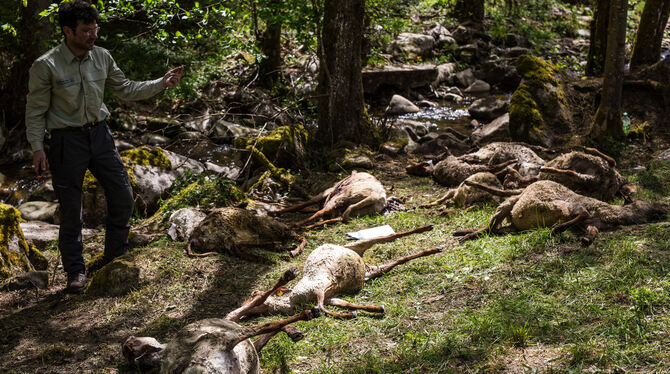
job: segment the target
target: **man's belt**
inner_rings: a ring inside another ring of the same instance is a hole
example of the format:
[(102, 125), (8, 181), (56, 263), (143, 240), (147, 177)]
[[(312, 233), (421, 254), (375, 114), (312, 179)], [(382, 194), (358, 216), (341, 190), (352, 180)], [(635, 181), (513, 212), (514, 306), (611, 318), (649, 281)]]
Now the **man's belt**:
[(54, 132), (65, 131), (70, 132), (75, 131), (83, 131), (91, 129), (99, 125), (101, 125), (105, 123), (104, 119), (103, 121), (91, 121), (87, 123), (86, 123), (82, 126), (69, 126), (64, 128), (52, 129), (49, 131)]

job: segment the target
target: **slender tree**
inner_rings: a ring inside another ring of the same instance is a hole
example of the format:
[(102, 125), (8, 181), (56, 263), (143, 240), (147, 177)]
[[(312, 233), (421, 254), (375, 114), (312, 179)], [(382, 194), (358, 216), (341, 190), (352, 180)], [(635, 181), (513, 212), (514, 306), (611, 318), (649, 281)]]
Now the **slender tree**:
[(590, 43), (587, 58), (587, 63), (585, 69), (585, 73), (590, 76), (601, 76), (604, 70), (606, 49), (608, 41), (608, 28), (610, 9), (610, 2), (614, 0), (597, 0), (596, 10), (590, 25)]
[[(370, 135), (370, 128), (364, 106), (361, 69), (361, 51), (364, 27), (365, 0), (325, 0), (323, 14), (318, 51), (320, 60), (320, 67), (317, 90), (318, 102), (318, 137), (326, 146), (332, 146), (341, 140), (345, 140), (357, 142), (366, 142)], [(315, 6), (317, 1), (312, 1)]]
[(457, 0), (455, 6), (454, 10), (454, 14), (460, 22), (471, 21), (480, 24), (483, 22), (485, 13), (484, 4), (484, 0)]
[[(257, 44), (264, 56), (259, 62), (259, 81), (260, 85), (268, 88), (279, 82), (281, 78), (281, 68), (283, 61), (281, 57), (281, 41), (283, 18), (282, 12), (283, 5), (281, 1), (277, 0), (266, 0), (260, 1), (252, 0), (252, 10), (254, 22), (254, 30), (256, 34)], [(262, 32), (258, 30), (257, 21), (257, 16), (260, 12), (260, 18), (265, 22), (265, 27)]]
[(600, 138), (606, 136), (619, 139), (624, 137), (621, 115), (622, 116), (621, 102), (622, 98), (625, 57), (625, 47), (626, 23), (628, 0), (612, 0), (610, 5), (609, 24), (608, 31), (609, 35), (607, 44), (603, 85), (600, 104), (596, 113), (591, 133), (591, 138)]
[(0, 57), (7, 58), (4, 53), (9, 53), (14, 58), (10, 65), (2, 67), (7, 70), (6, 80), (0, 82), (0, 138), (0, 154), (12, 153), (21, 149), (26, 144), (24, 119), (25, 113), (26, 95), (28, 91), (28, 69), (36, 58), (45, 52), (52, 37), (52, 28), (47, 18), (43, 18), (37, 15), (51, 4), (51, 0), (36, 0), (27, 2), (20, 8), (18, 19), (15, 24), (16, 30), (16, 35), (13, 45), (9, 47), (7, 51), (0, 52)]
[(635, 70), (641, 66), (650, 65), (659, 61), (661, 53), (661, 47), (663, 35), (668, 19), (670, 12), (670, 0), (647, 0), (642, 13), (635, 40), (633, 47), (630, 63), (630, 69)]

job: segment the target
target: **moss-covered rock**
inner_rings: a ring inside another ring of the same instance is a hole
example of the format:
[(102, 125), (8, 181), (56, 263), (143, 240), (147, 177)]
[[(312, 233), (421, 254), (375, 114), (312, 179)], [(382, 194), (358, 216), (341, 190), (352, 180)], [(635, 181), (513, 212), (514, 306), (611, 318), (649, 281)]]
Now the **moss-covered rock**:
[(139, 278), (140, 270), (131, 260), (129, 255), (125, 255), (118, 258), (106, 265), (96, 273), (90, 281), (85, 291), (88, 294), (92, 296), (120, 296), (126, 294), (139, 287)]
[[(309, 139), (309, 132), (301, 125), (295, 125), (293, 126), (283, 126), (279, 127), (267, 135), (258, 138), (245, 141), (241, 139), (236, 142), (236, 146), (241, 146), (249, 151), (258, 150), (264, 157), (270, 163), (280, 168), (303, 168), (306, 155), (305, 146)], [(257, 161), (259, 155), (254, 155), (255, 162)], [(263, 163), (268, 164), (263, 160), (259, 160)]]
[[(149, 167), (155, 170), (169, 172), (172, 168), (172, 163), (162, 148), (150, 146), (142, 146), (137, 148), (126, 150), (119, 153), (122, 159), (128, 175), (130, 183), (135, 195), (140, 194), (140, 198), (136, 198), (136, 202), (139, 202), (136, 207), (146, 210), (146, 206), (152, 204), (152, 199), (141, 194), (135, 172), (143, 167)], [(82, 190), (83, 194), (83, 216), (84, 224), (88, 227), (93, 227), (103, 223), (106, 216), (106, 203), (103, 190), (96, 179), (91, 172), (87, 170), (85, 174)]]
[(44, 256), (31, 244), (27, 242), (20, 227), (21, 215), (19, 211), (13, 207), (5, 204), (0, 204), (0, 279), (6, 279), (19, 273), (37, 270), (45, 270), (48, 266), (48, 262)]
[(207, 177), (202, 175), (182, 189), (173, 192), (173, 195), (163, 202), (160, 207), (152, 217), (146, 220), (160, 226), (164, 225), (171, 214), (176, 210), (187, 207), (200, 207), (204, 209), (227, 206), (243, 201), (246, 197), (244, 193), (230, 180), (222, 177)]
[(509, 108), (509, 127), (513, 139), (539, 145), (550, 146), (568, 142), (575, 132), (571, 125), (570, 114), (563, 89), (556, 76), (556, 68), (552, 65), (537, 57), (526, 55), (522, 55), (517, 59), (516, 68), (523, 80), (511, 98)]

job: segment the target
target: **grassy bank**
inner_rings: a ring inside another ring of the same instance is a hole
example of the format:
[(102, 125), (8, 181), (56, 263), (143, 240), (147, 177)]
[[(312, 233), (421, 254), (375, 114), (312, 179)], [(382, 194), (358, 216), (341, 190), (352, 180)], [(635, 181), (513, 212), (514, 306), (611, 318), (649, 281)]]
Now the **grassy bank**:
[[(0, 296), (1, 329), (0, 371), (9, 373), (58, 372), (131, 373), (137, 370), (123, 362), (119, 345), (128, 335), (151, 336), (167, 342), (181, 326), (202, 318), (220, 317), (237, 306), (255, 289), (268, 288), (289, 266), (301, 267), (308, 254), (321, 243), (346, 243), (346, 232), (389, 223), (397, 232), (433, 223), (434, 230), (369, 249), (364, 258), (368, 264), (385, 263), (396, 257), (439, 245), (444, 252), (406, 264), (368, 283), (361, 292), (344, 298), (359, 304), (384, 304), (387, 313), (382, 317), (363, 312), (355, 319), (343, 320), (323, 317), (296, 325), (306, 334), (303, 340), (295, 344), (282, 334), (273, 339), (262, 353), (263, 372), (342, 373), (581, 372), (668, 372), (670, 368), (670, 225), (656, 224), (629, 227), (600, 235), (591, 247), (581, 248), (578, 235), (570, 233), (556, 235), (545, 229), (504, 236), (488, 236), (459, 245), (450, 234), (455, 229), (484, 226), (495, 207), (488, 206), (441, 217), (435, 210), (413, 208), (438, 196), (443, 189), (427, 178), (410, 177), (401, 172), (403, 163), (386, 159), (383, 167), (373, 172), (395, 196), (402, 197), (409, 210), (381, 216), (354, 219), (347, 223), (307, 232), (309, 243), (304, 254), (296, 258), (260, 251), (254, 252), (272, 259), (275, 264), (254, 264), (226, 255), (201, 259), (187, 258), (182, 244), (162, 239), (132, 252), (142, 270), (140, 289), (120, 298), (94, 298), (84, 295), (65, 295), (61, 291), (65, 279), (57, 272), (54, 285), (47, 293), (13, 292)], [(100, 250), (102, 236), (86, 246), (91, 253)], [(264, 323), (272, 318), (262, 317), (242, 322), (246, 324)], [(45, 251), (56, 262), (57, 252)]]

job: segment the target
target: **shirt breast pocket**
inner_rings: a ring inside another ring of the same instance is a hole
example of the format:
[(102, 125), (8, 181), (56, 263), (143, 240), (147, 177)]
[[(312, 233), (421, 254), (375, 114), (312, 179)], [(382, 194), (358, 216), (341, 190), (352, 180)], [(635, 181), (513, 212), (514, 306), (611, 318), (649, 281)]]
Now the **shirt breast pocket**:
[(97, 96), (102, 97), (104, 91), (105, 83), (107, 76), (105, 72), (95, 70), (97, 71), (92, 71), (85, 74), (84, 78), (91, 87), (96, 92)]
[(54, 89), (55, 91), (65, 95), (72, 96), (76, 97), (79, 93), (80, 83), (78, 79), (74, 77), (63, 77), (55, 79)]

